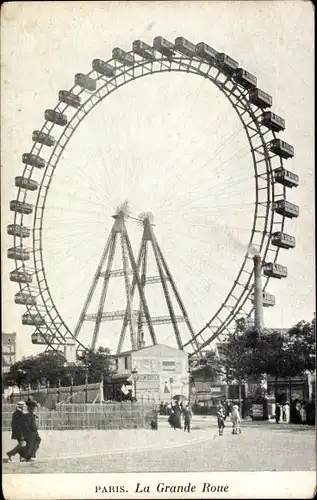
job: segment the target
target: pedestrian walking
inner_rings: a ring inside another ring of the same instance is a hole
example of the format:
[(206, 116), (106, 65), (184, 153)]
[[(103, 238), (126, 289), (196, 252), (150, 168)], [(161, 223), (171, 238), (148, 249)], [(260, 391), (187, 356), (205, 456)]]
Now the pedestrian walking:
[(38, 418), (36, 414), (37, 410), (37, 406), (36, 402), (29, 402), (27, 409), (28, 411), (26, 417), (26, 427), (25, 438), (26, 444), (25, 457), (26, 461), (34, 460), (36, 458), (36, 454), (40, 445), (41, 441), (38, 431), (37, 418)]
[(283, 404), (282, 405), (282, 421), (286, 423), (286, 403), (285, 403)]
[(233, 405), (233, 408), (231, 414), (231, 419), (233, 427), (232, 430), (232, 434), (240, 434), (241, 432), (240, 426), (241, 418), (239, 410), (239, 408), (237, 405)]
[(12, 432), (11, 437), (12, 440), (17, 440), (17, 445), (12, 449), (6, 453), (9, 461), (11, 461), (12, 457), (16, 455), (16, 454), (20, 454), (20, 461), (23, 461), (23, 457), (26, 444), (26, 439), (25, 441), (26, 433), (26, 424), (27, 426), (26, 417), (27, 409), (25, 401), (19, 401), (14, 412), (12, 416), (11, 427)]
[(185, 433), (187, 429), (188, 434), (190, 431), (190, 426), (192, 417), (192, 413), (189, 404), (187, 404), (183, 407), (184, 425), (184, 431)]
[(275, 417), (276, 423), (279, 423), (280, 422), (281, 412), (281, 408), (279, 403), (276, 403), (275, 413)]
[(302, 400), (300, 409), (299, 411), (301, 419), (301, 423), (306, 423), (307, 415), (306, 409), (306, 405), (304, 401), (303, 402)]
[(223, 435), (223, 430), (225, 427), (225, 422), (226, 416), (224, 407), (221, 405), (218, 406), (217, 416), (217, 420), (219, 432), (219, 435)]

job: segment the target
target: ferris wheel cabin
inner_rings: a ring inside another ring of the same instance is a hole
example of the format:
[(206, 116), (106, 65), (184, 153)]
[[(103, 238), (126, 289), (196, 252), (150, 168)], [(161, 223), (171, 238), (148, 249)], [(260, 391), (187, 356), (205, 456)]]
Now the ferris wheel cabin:
[(29, 153), (24, 153), (22, 156), (22, 161), (24, 164), (33, 166), (41, 169), (45, 167), (45, 160), (42, 158), (40, 156)]
[(218, 53), (217, 57), (216, 58), (216, 64), (217, 68), (221, 69), (222, 72), (227, 75), (232, 75), (239, 67), (239, 63), (225, 53)]
[(233, 77), (236, 82), (246, 89), (251, 89), (256, 87), (257, 85), (257, 77), (253, 75), (244, 69), (243, 68), (239, 68)]
[(281, 265), (274, 262), (268, 262), (270, 263), (265, 263), (263, 266), (263, 274), (266, 276), (280, 279), (282, 278), (286, 278), (288, 274), (288, 272), (287, 267)]
[(287, 170), (282, 167), (280, 167), (274, 170), (274, 181), (281, 184), (291, 188), (293, 187), (297, 187), (299, 184), (299, 176)]
[[(263, 307), (271, 307), (275, 306), (276, 301), (275, 300), (275, 296), (270, 294), (266, 292), (262, 292), (262, 301)], [(254, 306), (255, 303), (255, 297), (253, 292), (251, 295), (251, 301)]]
[(40, 326), (44, 324), (44, 321), (40, 314), (34, 314), (26, 313), (22, 315), (22, 323), (23, 325), (34, 326)]
[(195, 44), (194, 44), (183, 37), (177, 37), (175, 40), (175, 49), (181, 53), (189, 57), (194, 57), (196, 54), (196, 48)]
[(96, 90), (96, 80), (95, 80), (88, 76), (81, 73), (77, 73), (75, 76), (75, 85), (77, 85), (86, 90), (93, 92)]
[(27, 227), (16, 224), (11, 224), (7, 226), (7, 232), (9, 235), (21, 237), (23, 238), (31, 236), (30, 235), (30, 229)]
[(10, 273), (10, 281), (14, 282), (23, 283), (31, 283), (32, 281), (32, 275), (29, 273), (23, 271), (19, 271), (15, 270), (11, 272)]
[(32, 344), (46, 345), (51, 342), (53, 341), (53, 335), (51, 334), (45, 334), (45, 335), (39, 332), (34, 332), (31, 336), (31, 340)]
[(119, 62), (125, 66), (132, 66), (134, 63), (134, 58), (133, 54), (123, 51), (122, 49), (117, 47), (112, 50), (112, 58)]
[(273, 139), (269, 144), (270, 151), (281, 157), (285, 159), (292, 158), (294, 155), (294, 147), (291, 145), (280, 139)]
[(26, 293), (18, 292), (20, 293), (15, 294), (14, 301), (16, 304), (25, 305), (29, 305), (31, 306), (36, 305), (37, 302), (36, 297), (30, 294)]
[(133, 43), (132, 48), (135, 53), (141, 57), (145, 59), (153, 59), (154, 57), (154, 49), (150, 46), (144, 42), (140, 40), (134, 40)]
[(109, 78), (114, 76), (115, 74), (115, 68), (101, 59), (94, 59), (92, 63), (92, 69), (98, 73)]
[(218, 52), (214, 49), (205, 43), (201, 42), (196, 45), (196, 54), (203, 59), (208, 62), (212, 64), (214, 64), (218, 55)]
[(33, 141), (36, 142), (40, 143), (46, 146), (50, 147), (54, 146), (55, 142), (55, 138), (52, 136), (43, 132), (36, 130), (37, 131), (33, 131), (32, 138)]
[(59, 101), (64, 103), (70, 106), (75, 108), (79, 108), (81, 104), (81, 98), (77, 95), (69, 91), (64, 90), (60, 90), (58, 96)]
[(171, 57), (174, 53), (174, 45), (169, 41), (164, 38), (159, 36), (160, 37), (155, 37), (153, 41), (153, 46), (155, 50), (159, 52), (163, 55), (167, 57)]
[(45, 120), (60, 126), (64, 126), (68, 124), (67, 116), (64, 114), (51, 109), (46, 109), (44, 115)]
[(19, 188), (25, 189), (30, 191), (34, 191), (37, 190), (38, 186), (38, 183), (35, 181), (25, 177), (19, 176), (15, 178), (15, 186)]
[(261, 108), (271, 107), (273, 103), (273, 98), (262, 90), (258, 88), (255, 88), (250, 91), (249, 95), (249, 99), (250, 103), (255, 105)]
[(272, 245), (282, 248), (288, 249), (293, 248), (295, 247), (296, 243), (296, 238), (292, 236), (285, 233), (279, 232), (274, 232), (276, 233), (272, 233), (271, 241)]
[(267, 127), (267, 128), (276, 132), (279, 132), (285, 130), (285, 120), (281, 117), (270, 111), (265, 111), (262, 116), (261, 123), (263, 125)]
[(282, 199), (275, 202), (275, 212), (286, 217), (291, 218), (295, 218), (299, 216), (299, 206), (298, 206), (287, 201), (283, 199)]
[(9, 259), (25, 261), (30, 259), (30, 251), (24, 248), (20, 247), (12, 247), (7, 250), (7, 256)]
[(25, 202), (22, 202), (17, 200), (13, 200), (11, 201), (10, 202), (10, 210), (13, 211), (23, 214), (31, 214), (33, 210), (33, 205)]

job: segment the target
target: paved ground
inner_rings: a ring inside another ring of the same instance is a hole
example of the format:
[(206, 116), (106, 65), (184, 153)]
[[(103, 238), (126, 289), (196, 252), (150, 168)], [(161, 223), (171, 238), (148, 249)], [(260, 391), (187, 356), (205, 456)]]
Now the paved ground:
[[(177, 472), (230, 471), (315, 470), (315, 427), (283, 424), (279, 425), (265, 422), (243, 422), (241, 435), (231, 435), (230, 424), (226, 428), (223, 436), (219, 437), (215, 417), (203, 418), (194, 416), (192, 432), (188, 434), (180, 430), (175, 431), (168, 426), (165, 418), (160, 418), (159, 427), (157, 431), (139, 429), (135, 430), (115, 430), (111, 431), (93, 430), (71, 431), (41, 431), (42, 442), (37, 461), (30, 463), (21, 463), (17, 462), (3, 464), (3, 473), (20, 473), (91, 472), (100, 473), (109, 472)], [(3, 432), (3, 456), (13, 443), (8, 432)]]

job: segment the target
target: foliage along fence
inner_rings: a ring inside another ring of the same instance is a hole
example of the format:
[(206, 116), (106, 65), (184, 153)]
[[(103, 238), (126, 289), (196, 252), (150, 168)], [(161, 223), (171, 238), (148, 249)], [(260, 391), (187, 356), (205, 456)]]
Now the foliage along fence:
[[(128, 402), (108, 402), (100, 404), (67, 404), (60, 403), (56, 405), (56, 410), (49, 410), (44, 407), (39, 407), (38, 414), (38, 425), (39, 429), (48, 430), (100, 429), (118, 429), (141, 428), (157, 428), (157, 410), (156, 405), (152, 403)], [(2, 404), (2, 431), (11, 431), (11, 423), (12, 415), (16, 408), (15, 404)]]

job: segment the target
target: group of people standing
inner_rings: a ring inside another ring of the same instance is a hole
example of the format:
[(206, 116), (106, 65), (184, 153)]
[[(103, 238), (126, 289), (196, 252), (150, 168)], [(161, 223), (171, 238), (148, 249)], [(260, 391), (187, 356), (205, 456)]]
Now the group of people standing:
[(37, 403), (30, 400), (26, 402), (22, 401), (18, 402), (15, 410), (12, 416), (11, 426), (12, 432), (11, 439), (16, 440), (17, 441), (17, 445), (7, 453), (8, 460), (12, 462), (12, 457), (19, 454), (20, 458), (20, 461), (30, 462), (36, 458), (36, 454), (41, 441), (38, 431), (37, 418)]
[[(173, 429), (180, 429), (184, 428), (184, 432), (190, 432), (192, 413), (189, 404), (176, 401), (172, 404), (168, 421), (170, 425)], [(183, 420), (183, 426), (182, 423), (182, 418)]]
[(232, 434), (236, 435), (241, 433), (240, 422), (241, 424), (241, 417), (238, 405), (233, 405), (232, 409), (230, 413), (228, 413), (227, 408), (226, 408), (221, 404), (219, 404), (217, 411), (217, 419), (219, 434), (220, 436), (223, 435), (223, 431), (225, 427), (225, 423), (227, 416), (230, 417), (232, 424)]
[(306, 424), (311, 424), (314, 408), (313, 403), (307, 402), (301, 400), (295, 399), (289, 406), (289, 403), (276, 403), (275, 412), (275, 417), (276, 423), (285, 422), (283, 423)]

